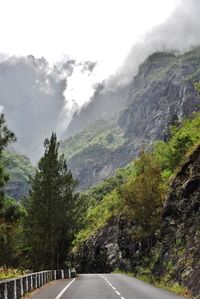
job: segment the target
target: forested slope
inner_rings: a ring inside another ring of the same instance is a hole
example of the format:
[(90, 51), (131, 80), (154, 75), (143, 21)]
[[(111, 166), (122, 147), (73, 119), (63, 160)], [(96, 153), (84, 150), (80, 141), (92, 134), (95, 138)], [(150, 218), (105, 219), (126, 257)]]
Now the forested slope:
[(180, 125), (171, 127), (168, 141), (160, 141), (155, 143), (150, 152), (142, 152), (137, 160), (126, 168), (119, 171), (115, 177), (109, 179), (110, 185), (107, 180), (81, 196), (92, 199), (84, 217), (82, 227), (75, 239), (73, 251), (78, 269), (83, 272), (100, 272), (105, 271), (109, 272), (118, 269), (122, 271), (129, 271), (158, 285), (165, 285), (172, 289), (176, 286), (181, 290), (187, 287), (193, 294), (198, 295), (200, 287), (196, 280), (196, 273), (200, 270), (197, 261), (199, 257), (199, 246), (198, 242), (199, 224), (199, 169), (200, 137), (199, 133), (200, 125), (200, 116), (198, 112), (192, 118), (184, 120)]

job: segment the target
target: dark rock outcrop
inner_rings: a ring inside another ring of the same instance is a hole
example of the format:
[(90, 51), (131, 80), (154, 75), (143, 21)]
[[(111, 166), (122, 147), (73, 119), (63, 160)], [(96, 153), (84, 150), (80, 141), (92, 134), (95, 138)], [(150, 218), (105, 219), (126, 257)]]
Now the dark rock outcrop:
[(159, 256), (154, 267), (154, 275), (161, 277), (166, 274), (171, 274), (171, 279), (185, 285), (195, 295), (199, 295), (200, 291), (200, 283), (199, 279), (200, 269), (200, 193), (200, 146), (199, 146), (180, 170), (171, 186), (171, 191), (169, 197), (166, 202), (163, 213), (163, 222), (161, 231)]
[(150, 248), (155, 244), (155, 237), (153, 236), (147, 240), (148, 239), (137, 241), (133, 239), (132, 235), (134, 228), (134, 224), (123, 219), (123, 217), (113, 217), (106, 225), (106, 226), (99, 230), (96, 235), (89, 238), (84, 244), (81, 249), (75, 257), (76, 263), (76, 267), (79, 272), (88, 273), (95, 273), (110, 272), (116, 269), (120, 269), (125, 271), (129, 271), (138, 265), (139, 265), (142, 257), (149, 252)]

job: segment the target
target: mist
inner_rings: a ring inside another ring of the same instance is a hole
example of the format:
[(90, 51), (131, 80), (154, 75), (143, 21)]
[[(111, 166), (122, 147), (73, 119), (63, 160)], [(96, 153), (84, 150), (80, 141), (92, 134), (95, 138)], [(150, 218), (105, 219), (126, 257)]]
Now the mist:
[(172, 15), (161, 25), (156, 27), (141, 37), (140, 41), (133, 46), (129, 54), (122, 65), (115, 74), (104, 80), (99, 84), (93, 85), (93, 94), (80, 109), (74, 115), (64, 136), (71, 136), (79, 132), (93, 122), (100, 118), (107, 119), (120, 111), (126, 103), (125, 97), (128, 95), (128, 89), (131, 85), (131, 83), (138, 71), (139, 66), (143, 63), (146, 58), (153, 53), (158, 51), (171, 52), (177, 54), (185, 52), (195, 47), (200, 45), (200, 21), (199, 17), (200, 13), (200, 1), (198, 4), (196, 0), (181, 0)]
[[(108, 78), (102, 78), (102, 74), (98, 77), (98, 62), (94, 61), (86, 61), (80, 62), (67, 56), (53, 66), (50, 66), (44, 58), (37, 59), (33, 56), (23, 57), (9, 57), (5, 54), (0, 55), (0, 111), (5, 114), (9, 128), (13, 130), (17, 137), (17, 142), (14, 146), (17, 151), (28, 156), (35, 164), (43, 153), (43, 142), (46, 137), (49, 137), (52, 131), (56, 132), (59, 138), (63, 136), (67, 136), (73, 133), (67, 134), (66, 129), (70, 123), (71, 132), (77, 132), (87, 124), (88, 125), (99, 117), (106, 118), (123, 108), (130, 85), (139, 68), (140, 64), (152, 53), (158, 51), (171, 51), (178, 54), (189, 50), (200, 45), (200, 3), (196, 0), (180, 0), (178, 5), (172, 15), (161, 25), (153, 29), (140, 38), (140, 41), (134, 44), (129, 54), (122, 65), (119, 67), (117, 72)], [(90, 111), (92, 111), (91, 122), (90, 119)], [(84, 115), (88, 115), (86, 120)], [(76, 123), (78, 119), (78, 126)]]
[(35, 164), (43, 152), (43, 143), (45, 138), (49, 137), (52, 131), (56, 131), (59, 136), (67, 125), (70, 120), (70, 111), (67, 119), (66, 114), (66, 107), (67, 103), (64, 94), (67, 84), (66, 78), (56, 67), (51, 68), (48, 63), (44, 58), (36, 59), (31, 55), (27, 57), (12, 57), (0, 63), (0, 111), (4, 113), (5, 115), (8, 126), (16, 135), (17, 141), (14, 145), (15, 150), (20, 153), (27, 155)]
[(200, 17), (200, 1), (196, 0), (180, 0), (178, 5), (172, 15), (162, 24), (154, 28), (143, 36), (141, 36), (140, 41), (133, 46), (129, 54), (125, 60), (122, 66), (120, 67), (115, 75), (110, 77), (107, 81), (107, 88), (115, 88), (116, 85), (122, 85), (127, 84), (128, 81), (132, 80), (137, 73), (140, 65), (148, 56), (157, 51), (172, 52), (176, 54), (182, 53), (200, 45)]

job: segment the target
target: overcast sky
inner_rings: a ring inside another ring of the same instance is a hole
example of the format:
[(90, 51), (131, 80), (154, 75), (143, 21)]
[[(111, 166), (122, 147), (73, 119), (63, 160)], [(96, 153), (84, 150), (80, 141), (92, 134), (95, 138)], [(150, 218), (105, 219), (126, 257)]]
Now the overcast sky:
[(49, 62), (53, 63), (66, 55), (77, 57), (78, 60), (87, 60), (98, 61), (103, 73), (105, 77), (112, 73), (119, 67), (130, 50), (131, 46), (147, 32), (153, 27), (160, 24), (166, 20), (181, 0), (73, 0), (0, 0), (0, 52), (12, 55), (27, 55), (32, 54), (37, 57), (44, 56)]

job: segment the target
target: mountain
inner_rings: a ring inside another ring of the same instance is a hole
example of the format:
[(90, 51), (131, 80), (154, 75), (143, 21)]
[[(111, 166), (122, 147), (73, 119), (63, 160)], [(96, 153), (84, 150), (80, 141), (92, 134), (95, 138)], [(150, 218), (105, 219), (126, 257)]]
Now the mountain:
[(30, 161), (26, 156), (20, 155), (16, 153), (10, 152), (4, 152), (3, 154), (3, 158), (6, 174), (7, 172), (9, 176), (9, 180), (5, 187), (5, 192), (8, 196), (17, 200), (21, 199), (23, 197), (28, 195), (29, 194), (30, 186), (30, 179), (34, 176), (35, 170)]
[(66, 131), (61, 138), (67, 138), (75, 135), (79, 133), (86, 128), (100, 119), (109, 120), (120, 112), (124, 107), (129, 93), (130, 87), (130, 82), (124, 85), (118, 86), (117, 85), (107, 88), (106, 83), (101, 83), (103, 84), (98, 84), (95, 90), (94, 94), (90, 100), (90, 102), (84, 106), (79, 110), (75, 112), (69, 125)]
[(64, 154), (67, 160), (68, 167), (72, 170), (73, 174), (78, 177), (79, 183), (78, 189), (83, 190), (93, 184), (96, 184), (112, 173), (112, 164), (110, 167), (109, 163), (114, 163), (113, 159), (111, 155), (113, 151), (119, 147), (124, 142), (122, 130), (119, 127), (115, 126), (115, 121), (113, 120), (108, 121), (104, 120), (99, 120), (80, 133), (60, 143), (60, 152)]
[[(152, 200), (149, 207), (146, 203), (148, 194), (148, 186), (143, 182), (154, 182), (150, 172), (146, 181), (142, 178), (139, 192), (133, 193), (137, 177), (141, 177), (141, 173), (145, 173), (145, 179), (148, 173), (144, 167), (150, 167), (146, 164), (137, 164), (134, 173), (134, 167), (130, 166), (132, 176), (126, 174), (125, 180), (109, 179), (111, 188), (107, 189), (107, 182), (93, 188), (84, 195), (93, 199), (83, 220), (84, 225), (76, 237), (74, 255), (77, 268), (80, 272), (87, 273), (97, 272), (101, 273), (110, 272), (115, 270), (132, 272), (136, 276), (156, 285), (187, 294), (191, 294), (199, 299), (200, 285), (198, 278), (200, 270), (199, 260), (200, 256), (200, 245), (199, 236), (200, 226), (199, 222), (200, 216), (200, 137), (199, 132), (200, 116), (198, 112), (197, 116), (182, 123), (181, 127), (176, 130), (172, 138), (166, 142), (161, 142), (162, 146), (160, 154), (162, 158), (159, 162), (162, 166), (162, 175), (159, 180), (166, 183), (166, 171), (174, 154), (170, 155), (170, 151), (165, 151), (163, 145), (168, 144), (168, 149), (172, 149), (181, 155), (179, 160), (174, 167), (165, 189), (165, 199), (162, 203), (158, 225), (154, 231), (148, 230), (149, 226), (141, 226), (142, 222), (137, 220), (146, 212), (153, 211), (153, 220), (156, 216), (155, 210), (151, 210)], [(140, 193), (145, 200), (138, 202), (139, 206), (140, 217), (127, 210), (126, 203), (123, 198), (130, 191), (132, 207), (131, 208), (134, 212), (134, 194), (140, 197)], [(152, 156), (157, 164), (159, 157), (154, 149)], [(143, 166), (137, 174), (137, 165)], [(155, 197), (155, 190), (150, 190)], [(156, 164), (149, 166), (154, 168)]]
[[(112, 175), (116, 169), (124, 166), (131, 162), (138, 154), (141, 148), (145, 146), (149, 147), (153, 140), (167, 138), (168, 132), (168, 127), (175, 122), (179, 122), (183, 118), (190, 115), (194, 112), (199, 110), (200, 98), (194, 88), (194, 83), (199, 80), (200, 70), (199, 66), (200, 52), (200, 47), (189, 52), (178, 55), (171, 53), (157, 52), (148, 57), (140, 67), (138, 73), (127, 87), (127, 91), (124, 95), (123, 104), (120, 111), (114, 115), (110, 111), (110, 118), (103, 122), (111, 122), (111, 126), (106, 132), (105, 128), (102, 129), (103, 139), (95, 139), (95, 134), (91, 133), (91, 128), (97, 128), (99, 125), (97, 117), (102, 118), (101, 109), (94, 110), (90, 108), (95, 106), (95, 96), (92, 102), (81, 111), (78, 116), (74, 118), (69, 126), (69, 135), (78, 131), (78, 134), (69, 138), (62, 143), (62, 152), (66, 154), (68, 165), (80, 183), (79, 190), (84, 190), (91, 186), (96, 184), (108, 176)], [(87, 136), (89, 142), (84, 142), (83, 146), (77, 141), (86, 138), (83, 136)], [(112, 98), (114, 114), (116, 112), (114, 100), (118, 100), (116, 92), (116, 97)], [(73, 150), (69, 157), (68, 150), (73, 142)], [(108, 135), (112, 136), (108, 145), (105, 141)], [(88, 123), (92, 122), (96, 118), (94, 123), (87, 127)], [(81, 127), (86, 128), (81, 132), (79, 132)], [(101, 132), (100, 125), (98, 135)], [(103, 95), (106, 96), (106, 90)], [(120, 142), (115, 142), (120, 139)]]

